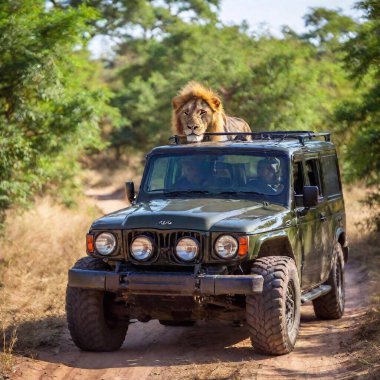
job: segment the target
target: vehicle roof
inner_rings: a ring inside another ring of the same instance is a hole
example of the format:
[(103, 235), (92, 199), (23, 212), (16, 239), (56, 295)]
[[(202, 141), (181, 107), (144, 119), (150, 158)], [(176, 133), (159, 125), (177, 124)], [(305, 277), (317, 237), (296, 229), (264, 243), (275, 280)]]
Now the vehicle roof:
[(197, 143), (177, 144), (160, 146), (153, 149), (150, 154), (176, 153), (189, 151), (218, 150), (234, 150), (234, 153), (238, 153), (238, 150), (245, 151), (251, 150), (276, 151), (291, 155), (298, 153), (302, 154), (315, 152), (335, 150), (335, 145), (330, 142), (316, 140), (306, 141), (302, 144), (297, 140), (286, 140), (282, 141), (276, 140), (261, 140), (254, 141), (235, 141), (231, 140), (223, 142), (203, 142)]

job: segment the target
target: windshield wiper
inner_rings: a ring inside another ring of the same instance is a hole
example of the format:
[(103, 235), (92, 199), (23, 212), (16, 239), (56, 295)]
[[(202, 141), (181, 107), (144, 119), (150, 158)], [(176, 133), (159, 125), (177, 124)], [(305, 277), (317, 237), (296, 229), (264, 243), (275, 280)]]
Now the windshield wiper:
[(260, 195), (265, 195), (265, 194), (253, 191), (224, 191), (215, 193), (213, 194), (217, 195), (245, 195), (249, 194)]
[(176, 191), (168, 191), (163, 193), (166, 195), (170, 195), (174, 196), (187, 194), (185, 195), (192, 195), (205, 194), (218, 196), (219, 195), (266, 195), (264, 194), (259, 192), (251, 191), (231, 191), (213, 192), (206, 190), (180, 190)]
[(206, 190), (179, 190), (177, 191), (167, 191), (163, 193), (166, 195), (172, 195), (177, 196), (175, 195), (192, 194), (212, 194), (212, 193)]

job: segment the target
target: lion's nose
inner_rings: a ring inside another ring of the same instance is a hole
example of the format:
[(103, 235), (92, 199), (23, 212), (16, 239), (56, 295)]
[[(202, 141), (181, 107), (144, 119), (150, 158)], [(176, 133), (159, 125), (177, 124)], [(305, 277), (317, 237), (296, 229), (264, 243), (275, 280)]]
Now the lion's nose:
[(197, 125), (188, 125), (188, 128), (192, 130), (193, 131), (199, 128), (199, 126)]

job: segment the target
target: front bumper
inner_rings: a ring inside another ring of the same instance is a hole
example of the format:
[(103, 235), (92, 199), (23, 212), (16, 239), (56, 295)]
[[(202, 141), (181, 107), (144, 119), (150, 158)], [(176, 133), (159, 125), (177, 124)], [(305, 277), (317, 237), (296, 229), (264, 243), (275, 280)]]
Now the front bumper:
[(87, 289), (91, 289), (115, 292), (120, 291), (132, 294), (171, 295), (181, 295), (185, 296), (194, 295), (214, 295), (241, 294), (245, 295), (262, 293), (263, 287), (263, 277), (259, 275), (197, 275), (186, 273), (180, 273), (166, 272), (162, 273), (142, 272), (127, 272), (119, 273), (103, 271), (99, 271), (75, 269), (70, 269), (68, 275), (68, 286)]

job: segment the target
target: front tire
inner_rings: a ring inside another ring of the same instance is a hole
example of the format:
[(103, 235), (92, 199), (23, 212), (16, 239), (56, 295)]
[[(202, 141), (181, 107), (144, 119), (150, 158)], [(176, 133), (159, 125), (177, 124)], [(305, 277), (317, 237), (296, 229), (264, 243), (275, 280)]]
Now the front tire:
[(345, 304), (344, 270), (344, 266), (343, 251), (341, 246), (338, 242), (334, 247), (333, 264), (327, 282), (324, 284), (330, 285), (332, 289), (329, 293), (314, 300), (313, 301), (314, 312), (318, 318), (330, 320), (335, 319), (339, 319), (343, 316)]
[(252, 295), (246, 297), (246, 302), (247, 322), (249, 329), (250, 336), (254, 351), (260, 354), (278, 355), (287, 354), (293, 350), (298, 335), (300, 322), (300, 288), (297, 270), (295, 263), (291, 258), (287, 257), (268, 256), (256, 260), (253, 265), (251, 273), (264, 276), (264, 284), (262, 294)]
[[(113, 351), (120, 348), (125, 338), (128, 327), (118, 325), (108, 314), (108, 307), (113, 301), (113, 294), (109, 292), (70, 287), (68, 285), (66, 295), (66, 311), (69, 330), (74, 343), (82, 350), (89, 351)], [(98, 270), (110, 270), (109, 266), (100, 259), (86, 257), (77, 261), (73, 268), (79, 269)]]

